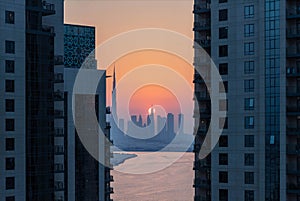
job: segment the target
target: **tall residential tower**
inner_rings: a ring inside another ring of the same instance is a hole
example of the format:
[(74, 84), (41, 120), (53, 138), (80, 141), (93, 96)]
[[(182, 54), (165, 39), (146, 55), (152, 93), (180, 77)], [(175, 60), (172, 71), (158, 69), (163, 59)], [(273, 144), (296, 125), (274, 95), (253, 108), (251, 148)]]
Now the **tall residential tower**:
[[(234, 1), (226, 0), (213, 1), (207, 0), (195, 0), (194, 9), (194, 40), (207, 51), (218, 68), (223, 79), (224, 89), (218, 92), (227, 94), (227, 100), (221, 100), (219, 104), (219, 110), (227, 110), (227, 118), (219, 119), (224, 125), (223, 131), (218, 143), (209, 156), (202, 160), (197, 157), (209, 125), (211, 116), (211, 101), (205, 84), (199, 74), (195, 72), (195, 99), (199, 104), (199, 111), (195, 111), (195, 120), (199, 123), (199, 127), (195, 132), (195, 184), (195, 201), (225, 201), (229, 200), (252, 201), (260, 200), (273, 201), (300, 201), (300, 136), (300, 76), (300, 1), (288, 0), (283, 1), (277, 0), (238, 0)], [(197, 47), (195, 50), (195, 64), (202, 68), (208, 68), (209, 65), (200, 64)]]

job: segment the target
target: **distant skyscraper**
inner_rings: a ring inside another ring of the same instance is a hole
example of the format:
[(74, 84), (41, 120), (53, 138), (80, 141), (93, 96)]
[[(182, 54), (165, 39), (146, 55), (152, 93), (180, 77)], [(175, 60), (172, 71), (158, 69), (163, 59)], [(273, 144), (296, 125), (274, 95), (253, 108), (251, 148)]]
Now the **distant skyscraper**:
[(138, 122), (138, 126), (143, 127), (143, 123), (142, 116), (140, 114), (139, 116), (137, 124)]
[(175, 135), (174, 128), (174, 115), (172, 113), (168, 113), (167, 116), (167, 133), (169, 137), (171, 137)]
[[(112, 114), (113, 116), (111, 117), (115, 118), (115, 124), (119, 123), (118, 122), (117, 109), (117, 99), (116, 94), (117, 96), (116, 85), (116, 69), (114, 65), (113, 78), (112, 93)], [(110, 120), (113, 121), (113, 120), (114, 119)]]
[[(195, 122), (200, 125), (195, 132), (195, 201), (201, 201), (205, 200), (218, 201), (236, 200), (243, 201), (300, 201), (300, 195), (300, 142), (299, 138), (300, 128), (300, 103), (300, 84), (299, 80), (300, 66), (300, 31), (299, 27), (300, 17), (300, 6), (299, 1), (286, 0), (288, 1), (273, 0), (257, 1), (252, 0), (246, 1), (242, 0), (228, 1), (195, 0), (194, 11), (194, 22), (195, 41), (205, 49), (210, 55), (217, 67), (223, 79), (224, 89), (220, 88), (220, 96), (225, 98), (218, 103), (217, 109), (223, 112), (227, 111), (227, 118), (219, 117), (220, 127), (215, 128), (222, 132), (219, 142), (213, 150), (205, 159), (199, 160), (198, 155), (211, 121), (211, 98), (208, 92), (204, 81), (196, 71), (194, 76), (195, 90), (195, 100), (200, 104), (195, 113)], [(203, 61), (198, 49), (195, 45), (195, 65), (208, 73), (206, 78), (210, 78), (210, 61)]]
[(184, 115), (182, 114), (178, 114), (178, 128), (177, 132), (180, 134), (183, 134), (184, 132)]
[(137, 116), (136, 115), (132, 115), (131, 117), (131, 121), (135, 124), (137, 125)]

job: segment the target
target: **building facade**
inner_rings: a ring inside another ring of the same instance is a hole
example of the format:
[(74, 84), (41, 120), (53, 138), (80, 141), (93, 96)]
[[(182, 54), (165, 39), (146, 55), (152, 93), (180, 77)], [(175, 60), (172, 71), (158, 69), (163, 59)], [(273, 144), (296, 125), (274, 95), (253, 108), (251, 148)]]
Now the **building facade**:
[[(91, 197), (83, 199), (78, 195), (86, 193), (86, 188), (81, 188), (82, 182), (78, 184), (75, 192), (70, 188), (77, 184), (69, 174), (69, 168), (72, 163), (70, 158), (77, 155), (70, 156), (68, 137), (70, 133), (68, 129), (68, 96), (65, 92), (64, 73), (64, 29), (63, 18), (64, 4), (63, 0), (51, 0), (47, 1), (35, 0), (27, 0), (14, 2), (6, 0), (0, 0), (0, 62), (3, 67), (0, 71), (0, 106), (0, 133), (0, 160), (4, 161), (0, 165), (0, 200), (7, 201), (28, 201), (43, 200), (47, 201), (86, 200), (111, 200), (109, 195), (112, 191), (109, 182), (113, 179), (110, 175), (110, 168), (104, 169), (97, 166), (96, 173), (99, 177), (93, 179), (99, 183), (91, 188), (87, 185), (91, 191), (96, 188), (97, 196), (90, 192)], [(105, 86), (102, 81), (101, 90), (98, 97), (99, 101), (96, 105), (102, 129), (103, 128), (109, 136), (109, 128), (105, 120), (106, 113), (105, 98)], [(106, 143), (101, 142), (101, 147), (105, 158), (109, 163), (110, 150)], [(84, 161), (86, 166), (90, 164), (97, 164), (93, 161)], [(82, 160), (81, 155), (77, 153), (78, 161)], [(71, 197), (75, 193), (77, 198)]]
[[(195, 0), (194, 9), (194, 34), (195, 42), (203, 47), (211, 57), (223, 78), (224, 90), (219, 90), (219, 94), (226, 93), (227, 99), (219, 102), (219, 111), (227, 110), (227, 117), (218, 121), (224, 122), (223, 131), (218, 144), (205, 159), (199, 160), (198, 155), (211, 119), (211, 101), (204, 82), (200, 75), (196, 72), (194, 77), (195, 89), (195, 99), (200, 105), (195, 114), (195, 121), (199, 123), (199, 127), (195, 131), (195, 168), (195, 200), (204, 201), (214, 201), (237, 200), (252, 201), (256, 200), (295, 201), (300, 200), (299, 153), (299, 92), (299, 35), (299, 11), (300, 5), (298, 1), (265, 0), (235, 1), (221, 0), (217, 1), (201, 0)], [(198, 51), (195, 47), (195, 65), (201, 68), (209, 68), (210, 64), (200, 66)]]

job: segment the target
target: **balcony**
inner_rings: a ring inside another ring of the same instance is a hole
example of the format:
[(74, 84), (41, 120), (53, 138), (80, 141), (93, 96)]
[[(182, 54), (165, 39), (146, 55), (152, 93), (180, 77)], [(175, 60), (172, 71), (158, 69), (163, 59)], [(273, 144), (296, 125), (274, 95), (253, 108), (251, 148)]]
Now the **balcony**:
[(54, 28), (53, 26), (42, 25), (42, 33), (46, 33), (45, 34), (54, 36), (55, 35)]
[(55, 153), (55, 155), (63, 155), (64, 153), (64, 147), (61, 145), (57, 145), (54, 147)]
[(42, 4), (42, 9), (43, 13), (42, 11), (43, 16), (51, 15), (55, 14), (55, 5), (50, 3), (48, 3), (45, 1), (43, 1)]
[(297, 77), (295, 78), (300, 77), (300, 70), (299, 72), (300, 68), (294, 67), (288, 67), (287, 69), (286, 76), (289, 77)]
[(286, 149), (286, 153), (289, 155), (300, 155), (300, 145), (292, 144), (287, 144)]
[(193, 13), (196, 14), (209, 13), (210, 11), (210, 3), (204, 2), (200, 2), (202, 3), (198, 3), (194, 5), (194, 9)]
[(104, 128), (109, 129), (111, 128), (110, 122), (106, 122), (106, 127)]
[(193, 170), (204, 170), (202, 169), (206, 170), (209, 170), (210, 169), (210, 165), (208, 164), (204, 161), (195, 161), (194, 163)]
[(296, 26), (291, 26), (293, 27), (289, 27), (287, 28), (286, 37), (291, 39), (294, 38), (299, 38), (300, 36), (300, 26), (299, 28)]
[(63, 110), (54, 110), (54, 117), (57, 118), (64, 118), (64, 114)]
[(300, 166), (296, 167), (298, 166), (293, 167), (292, 168), (290, 164), (290, 167), (287, 163), (286, 171), (288, 175), (300, 175), (300, 168), (297, 168)]
[(55, 189), (55, 191), (63, 191), (64, 189), (64, 183), (61, 181), (56, 181), (54, 185)]
[(54, 169), (55, 173), (63, 173), (64, 172), (64, 168), (63, 164), (59, 163), (55, 164), (54, 165)]
[(54, 65), (64, 65), (64, 59), (62, 55), (55, 55), (54, 58)]
[(292, 86), (287, 86), (286, 93), (286, 95), (292, 97), (296, 97), (300, 96), (300, 87)]
[(110, 107), (106, 107), (106, 114), (111, 114), (111, 110)]
[(54, 132), (55, 130), (55, 137), (64, 137), (64, 129), (62, 128), (55, 128)]
[(63, 83), (64, 82), (63, 73), (55, 73), (54, 76), (54, 82), (57, 83)]
[(300, 57), (300, 46), (299, 48), (293, 47), (289, 47), (291, 48), (287, 48), (286, 55), (288, 58), (295, 58)]
[(194, 183), (193, 187), (202, 188), (204, 188), (209, 189), (210, 187), (210, 180), (206, 180), (197, 178), (195, 180), (194, 178)]
[(207, 39), (196, 39), (195, 41), (196, 45), (198, 45), (202, 47), (203, 48), (207, 48), (211, 46), (211, 40)]
[(287, 110), (286, 108), (287, 114), (289, 116), (299, 116), (300, 114), (300, 107), (295, 107), (287, 106)]
[(200, 22), (202, 23), (198, 22), (194, 22), (194, 27), (193, 31), (207, 31), (211, 29), (211, 26), (210, 21), (205, 21), (207, 22)]
[(208, 93), (204, 92), (197, 92), (196, 90), (195, 95), (197, 100), (200, 101), (210, 101), (210, 97)]
[(287, 193), (292, 194), (300, 194), (300, 185), (299, 184), (291, 183), (287, 183)]
[(54, 93), (54, 101), (63, 101), (64, 99), (64, 93), (58, 90), (55, 92)]
[(106, 189), (106, 193), (109, 194), (115, 193), (114, 192), (112, 187), (110, 187)]
[(110, 175), (106, 177), (106, 182), (113, 182), (114, 180), (112, 175)]
[(289, 19), (296, 19), (300, 18), (300, 7), (296, 7), (296, 8), (287, 9), (286, 12), (286, 18)]
[(287, 126), (286, 131), (287, 135), (300, 135), (300, 128), (289, 126)]
[(194, 201), (211, 201), (211, 198), (210, 197), (198, 196), (194, 196)]

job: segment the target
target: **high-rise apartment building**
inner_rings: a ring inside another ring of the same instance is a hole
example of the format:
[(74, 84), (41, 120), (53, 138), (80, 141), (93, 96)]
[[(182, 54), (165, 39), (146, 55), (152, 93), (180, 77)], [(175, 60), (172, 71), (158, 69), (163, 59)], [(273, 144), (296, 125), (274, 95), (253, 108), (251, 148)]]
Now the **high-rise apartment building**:
[[(211, 102), (204, 81), (196, 71), (194, 79), (195, 87), (195, 99), (199, 104), (199, 111), (196, 110), (195, 119), (199, 126), (195, 132), (195, 168), (195, 201), (225, 201), (229, 200), (250, 201), (262, 200), (271, 201), (300, 201), (300, 138), (298, 137), (300, 130), (299, 98), (300, 84), (299, 74), (300, 66), (300, 2), (289, 0), (284, 1), (276, 0), (252, 0), (242, 1), (220, 0), (216, 1), (204, 0), (195, 0), (194, 9), (194, 34), (195, 42), (202, 46), (212, 58), (223, 79), (224, 88), (219, 93), (226, 93), (227, 100), (219, 100), (219, 111), (227, 110), (227, 117), (219, 119), (220, 125), (224, 124), (223, 131), (218, 143), (211, 153), (205, 159), (199, 160), (198, 155), (211, 119)], [(195, 45), (195, 65), (209, 70), (210, 63), (205, 64), (200, 61), (199, 51)]]
[[(112, 179), (110, 175), (110, 167), (105, 168), (86, 157), (82, 160), (82, 155), (87, 156), (86, 152), (74, 153), (70, 146), (69, 138), (76, 136), (69, 129), (74, 123), (68, 121), (69, 110), (68, 103), (68, 92), (64, 93), (66, 87), (64, 81), (64, 47), (63, 0), (50, 0), (46, 1), (36, 0), (13, 1), (1, 0), (0, 7), (0, 63), (3, 67), (0, 71), (0, 106), (0, 134), (0, 186), (0, 201), (37, 201), (41, 200), (50, 201), (85, 200), (111, 200), (109, 195), (112, 190), (109, 183)], [(102, 80), (95, 106), (101, 126), (109, 136), (109, 127), (105, 120), (106, 110), (105, 101), (105, 83)], [(75, 163), (74, 159), (84, 164), (76, 166), (82, 171), (80, 177), (73, 177), (71, 168)], [(99, 142), (99, 150), (103, 151), (105, 159), (109, 160), (110, 156), (109, 148), (106, 143)], [(85, 175), (92, 177), (95, 173), (98, 177), (88, 182), (76, 183), (77, 179), (86, 179)], [(85, 166), (92, 167), (96, 167), (94, 173), (86, 172)], [(88, 197), (79, 197), (89, 192)]]

